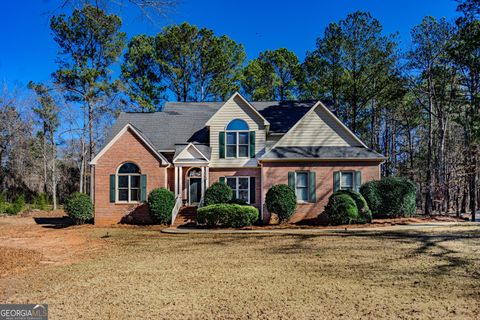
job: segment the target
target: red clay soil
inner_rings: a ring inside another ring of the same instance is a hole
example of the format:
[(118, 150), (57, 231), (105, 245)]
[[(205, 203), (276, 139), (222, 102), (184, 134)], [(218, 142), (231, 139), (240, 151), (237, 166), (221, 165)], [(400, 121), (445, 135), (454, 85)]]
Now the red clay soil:
[(94, 230), (93, 225), (75, 226), (68, 226), (68, 219), (64, 218), (64, 214), (62, 210), (58, 210), (54, 212), (33, 211), (16, 216), (0, 216), (0, 278), (8, 274), (19, 272), (28, 269), (32, 268), (39, 264), (48, 265), (64, 265), (72, 263), (79, 260), (87, 252), (98, 249), (102, 246), (102, 241), (96, 237), (91, 237), (91, 232), (85, 232), (89, 229)]

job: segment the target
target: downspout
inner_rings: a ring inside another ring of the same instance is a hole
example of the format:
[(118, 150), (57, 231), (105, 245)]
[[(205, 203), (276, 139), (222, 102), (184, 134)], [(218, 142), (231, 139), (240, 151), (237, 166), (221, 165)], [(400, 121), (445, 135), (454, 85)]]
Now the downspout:
[(260, 217), (263, 224), (263, 220), (264, 214), (263, 216), (264, 206), (264, 184), (263, 173), (263, 169), (262, 162), (260, 161), (257, 162), (260, 164), (260, 174), (261, 192), (261, 200)]

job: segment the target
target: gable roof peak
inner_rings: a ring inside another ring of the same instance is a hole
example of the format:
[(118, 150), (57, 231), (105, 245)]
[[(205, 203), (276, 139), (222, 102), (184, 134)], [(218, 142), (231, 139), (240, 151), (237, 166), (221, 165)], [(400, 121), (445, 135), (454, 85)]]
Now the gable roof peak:
[(210, 125), (211, 121), (216, 115), (224, 106), (238, 97), (239, 98), (261, 119), (266, 127), (270, 126), (270, 124), (260, 112), (244, 97), (237, 91), (228, 99), (228, 100), (224, 102), (222, 106), (213, 115), (206, 123), (205, 125), (208, 126)]

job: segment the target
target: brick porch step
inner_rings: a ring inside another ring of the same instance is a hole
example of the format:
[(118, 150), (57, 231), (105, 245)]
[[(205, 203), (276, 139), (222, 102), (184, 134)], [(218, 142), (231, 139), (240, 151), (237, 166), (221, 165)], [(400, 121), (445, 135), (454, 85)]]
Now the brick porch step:
[(176, 218), (172, 226), (173, 227), (186, 227), (195, 226), (196, 224), (197, 207), (195, 206), (183, 206), (178, 213)]

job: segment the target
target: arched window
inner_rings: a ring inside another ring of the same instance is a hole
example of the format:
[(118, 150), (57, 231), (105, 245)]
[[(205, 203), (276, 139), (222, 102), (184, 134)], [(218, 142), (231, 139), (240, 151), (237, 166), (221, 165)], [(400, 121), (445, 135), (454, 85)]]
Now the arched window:
[(117, 174), (117, 200), (120, 202), (136, 202), (140, 201), (141, 194), (140, 187), (141, 174), (140, 169), (136, 164), (132, 163), (123, 163), (119, 168)]
[(249, 126), (244, 120), (240, 119), (234, 119), (227, 125), (226, 130), (226, 158), (249, 158), (249, 147), (250, 139)]
[(197, 178), (201, 177), (201, 169), (197, 168), (193, 168), (188, 171), (188, 177), (191, 178)]
[(240, 119), (234, 119), (228, 124), (226, 129), (227, 131), (240, 130), (249, 130), (249, 126), (248, 125), (244, 120)]

